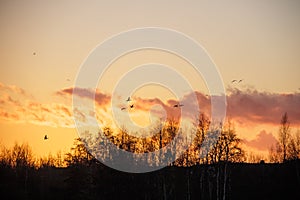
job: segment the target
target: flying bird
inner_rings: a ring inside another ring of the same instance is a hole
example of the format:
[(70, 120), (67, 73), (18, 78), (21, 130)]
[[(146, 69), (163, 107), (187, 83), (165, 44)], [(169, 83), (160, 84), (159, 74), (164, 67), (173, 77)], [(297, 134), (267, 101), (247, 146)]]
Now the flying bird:
[(241, 79), (237, 82), (239, 83), (243, 81), (243, 79)]
[(33, 52), (33, 55), (36, 55), (36, 52)]
[(121, 110), (125, 110), (127, 108), (123, 107), (122, 106)]
[(237, 79), (236, 81), (235, 79), (230, 82), (233, 83), (237, 81)]
[(130, 97), (127, 97), (129, 98), (125, 101), (131, 101)]
[(185, 105), (182, 104), (177, 104), (172, 107), (181, 107)]
[(65, 80), (67, 81), (72, 81), (69, 79), (69, 78)]
[(130, 104), (130, 108), (133, 108), (134, 107), (133, 103), (131, 106)]
[(44, 140), (50, 139), (49, 138), (46, 134), (44, 137)]

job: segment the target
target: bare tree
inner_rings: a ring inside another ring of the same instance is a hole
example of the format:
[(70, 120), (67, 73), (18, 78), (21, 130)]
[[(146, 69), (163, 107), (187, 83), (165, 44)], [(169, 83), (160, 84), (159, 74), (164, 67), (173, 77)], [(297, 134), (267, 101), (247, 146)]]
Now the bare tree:
[(67, 166), (73, 165), (77, 165), (79, 164), (84, 165), (88, 165), (92, 163), (90, 162), (94, 160), (94, 157), (89, 153), (84, 144), (79, 137), (74, 141), (74, 147), (71, 148), (71, 152), (66, 154), (66, 155), (65, 159)]
[(223, 128), (220, 134), (216, 143), (211, 150), (209, 154), (209, 163), (228, 162), (240, 162), (244, 160), (244, 152), (242, 148), (241, 147), (241, 141), (238, 137), (235, 132), (234, 125), (229, 120), (226, 125)]
[(53, 155), (49, 153), (49, 155), (47, 156), (42, 157), (38, 160), (37, 167), (41, 168), (50, 167), (55, 167), (55, 163), (56, 161), (55, 157), (51, 156)]
[(284, 163), (287, 159), (287, 153), (288, 145), (290, 137), (290, 122), (289, 122), (287, 113), (284, 113), (284, 114), (281, 119), (281, 123), (279, 131), (279, 135), (278, 140), (279, 138), (279, 144), (282, 150), (282, 160)]
[(251, 152), (249, 154), (248, 152), (247, 158), (247, 162), (250, 163), (260, 163), (264, 161), (265, 159), (263, 155), (257, 153)]
[(14, 168), (20, 168), (33, 167), (35, 163), (35, 162), (32, 151), (29, 145), (26, 143), (20, 145), (17, 143), (15, 143), (13, 147), (10, 149), (4, 148), (2, 149), (3, 159), (6, 163), (8, 165)]
[(269, 153), (268, 158), (269, 156), (269, 162), (274, 163), (279, 163), (281, 159), (281, 154), (282, 150), (280, 146), (279, 142), (278, 143), (277, 141), (275, 145), (271, 145), (270, 150), (269, 148)]
[(5, 148), (2, 148), (1, 162), (6, 166), (13, 168), (17, 179), (21, 180), (20, 182), (24, 188), (24, 189), (27, 193), (28, 185), (29, 171), (31, 168), (32, 170), (35, 165), (35, 159), (34, 159), (32, 151), (29, 145), (26, 143), (19, 145), (18, 143), (14, 143), (16, 144), (10, 149)]
[(287, 151), (289, 161), (290, 160), (296, 160), (300, 158), (300, 132), (299, 130), (294, 134), (296, 135), (291, 135), (290, 138), (289, 142), (287, 146)]

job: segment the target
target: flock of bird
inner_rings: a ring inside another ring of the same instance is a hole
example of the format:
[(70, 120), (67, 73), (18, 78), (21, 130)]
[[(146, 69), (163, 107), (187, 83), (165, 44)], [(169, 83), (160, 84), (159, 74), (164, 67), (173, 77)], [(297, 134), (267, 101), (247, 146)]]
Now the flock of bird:
[(185, 105), (182, 104), (176, 104), (172, 107), (181, 107)]
[[(127, 100), (126, 100), (128, 103), (132, 101), (130, 97), (129, 96)], [(134, 108), (134, 104), (130, 104), (129, 106), (131, 109)], [(126, 110), (126, 107), (122, 107), (121, 110)]]
[(236, 82), (239, 83), (243, 81), (243, 79), (237, 80), (235, 79), (230, 82), (232, 83)]
[[(236, 81), (236, 83), (240, 83), (244, 80), (242, 79), (238, 79), (240, 80), (235, 79), (231, 81), (231, 83), (235, 83)], [(184, 105), (179, 103), (172, 106), (175, 108), (178, 108), (184, 106)], [(129, 102), (131, 102), (132, 101), (130, 97), (128, 97), (126, 101)], [(129, 106), (130, 108), (134, 108), (134, 104), (130, 104)], [(126, 110), (126, 107), (121, 107), (121, 110)]]
[[(176, 108), (181, 107), (185, 105), (179, 103), (172, 106)], [(129, 102), (131, 102), (132, 101), (130, 97), (128, 97), (126, 101)], [(134, 104), (130, 104), (129, 106), (131, 109), (134, 108)], [(121, 110), (126, 110), (126, 107), (121, 107)]]
[[(126, 100), (127, 103), (129, 103), (129, 108), (132, 108), (130, 109), (134, 108), (134, 104), (130, 104), (131, 100), (132, 101), (130, 97), (129, 96)], [(175, 108), (178, 108), (184, 106), (184, 105), (179, 103), (172, 106)], [(239, 83), (243, 81), (243, 79), (237, 80), (235, 79), (231, 81), (231, 83), (235, 83), (235, 82)], [(44, 140), (48, 140), (49, 138), (46, 134), (44, 137)], [(127, 107), (121, 107), (121, 109), (122, 111), (127, 109)], [(70, 79), (67, 79), (67, 81), (70, 81)], [(35, 53), (34, 54), (35, 56)]]
[[(236, 83), (234, 82), (239, 83), (240, 83), (244, 80), (242, 79), (238, 79), (240, 80), (235, 79), (230, 82), (232, 83)], [(184, 106), (184, 105), (179, 103), (172, 106), (175, 108), (178, 108)], [(130, 97), (128, 97), (126, 101), (129, 102), (131, 102), (132, 101)], [(130, 106), (130, 108), (134, 108), (134, 104), (130, 104), (129, 108)], [(126, 107), (122, 107), (121, 110), (126, 110)]]
[[(230, 82), (232, 83), (239, 83), (243, 81), (243, 79), (237, 80), (235, 79)], [(184, 105), (179, 103), (172, 106), (175, 108), (178, 108), (184, 106)], [(130, 97), (128, 97), (126, 101), (128, 102), (128, 103), (132, 101)], [(129, 104), (129, 108), (132, 108), (130, 109), (134, 108), (134, 104)], [(49, 139), (48, 135), (45, 135), (44, 138), (44, 140), (48, 140)], [(32, 56), (36, 56), (38, 54), (35, 52), (31, 53), (34, 55)], [(126, 110), (126, 107), (121, 107), (121, 110)], [(68, 80), (68, 82), (72, 80), (68, 79), (70, 78), (66, 79), (67, 82)], [(300, 91), (300, 88), (299, 89)]]

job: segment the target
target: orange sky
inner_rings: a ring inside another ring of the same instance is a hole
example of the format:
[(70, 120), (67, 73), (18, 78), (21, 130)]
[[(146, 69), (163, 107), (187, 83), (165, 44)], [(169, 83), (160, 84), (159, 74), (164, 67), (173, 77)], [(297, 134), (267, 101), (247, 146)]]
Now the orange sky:
[[(215, 3), (192, 1), (188, 3), (177, 1), (137, 1), (133, 3), (112, 1), (105, 3), (93, 1), (88, 4), (78, 1), (61, 1), (57, 3), (50, 1), (1, 1), (0, 6), (0, 67), (0, 143), (8, 146), (16, 142), (28, 142), (38, 156), (61, 150), (67, 152), (77, 134), (74, 128), (71, 93), (76, 76), (82, 63), (96, 46), (112, 35), (134, 28), (152, 26), (174, 29), (192, 37), (205, 48), (217, 66), (227, 89), (228, 115), (235, 123), (238, 135), (247, 141), (246, 143), (255, 150), (266, 151), (269, 145), (277, 135), (278, 123), (283, 112), (287, 111), (295, 133), (300, 124), (300, 87), (299, 83), (300, 65), (299, 55), (300, 49), (300, 3), (296, 1), (258, 1), (240, 2), (230, 1)], [(137, 66), (151, 62), (170, 66), (188, 79), (201, 100), (201, 106), (208, 106), (208, 90), (203, 79), (196, 74), (188, 63), (179, 57), (163, 51), (144, 50), (131, 53), (116, 60), (105, 73), (98, 86), (98, 96), (109, 99), (117, 82), (122, 75)], [(138, 106), (132, 116), (137, 123), (149, 120), (149, 114), (146, 108), (150, 109), (153, 102), (166, 108), (172, 105), (169, 100), (177, 98), (171, 91), (158, 85), (139, 88), (134, 94)], [(98, 117), (109, 119), (111, 108), (110, 103), (106, 101), (97, 108)], [(244, 79), (241, 84), (231, 84), (232, 79)], [(50, 139), (43, 141), (44, 134), (48, 134)], [(183, 95), (190, 94), (182, 88)], [(181, 88), (180, 84), (174, 87)]]

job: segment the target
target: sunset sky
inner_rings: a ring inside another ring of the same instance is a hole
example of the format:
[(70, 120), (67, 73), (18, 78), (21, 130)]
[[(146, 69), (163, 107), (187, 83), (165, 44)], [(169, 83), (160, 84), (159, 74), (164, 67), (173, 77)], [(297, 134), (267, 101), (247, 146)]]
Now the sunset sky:
[[(0, 144), (10, 146), (16, 143), (28, 142), (37, 156), (45, 155), (50, 152), (54, 154), (59, 150), (65, 152), (69, 150), (77, 133), (74, 125), (72, 105), (72, 93), (75, 81), (81, 65), (95, 47), (111, 36), (131, 29), (145, 27), (160, 27), (176, 30), (192, 38), (202, 45), (218, 68), (226, 88), (227, 104), (227, 117), (233, 121), (238, 135), (250, 151), (266, 153), (276, 139), (281, 116), (284, 112), (288, 113), (293, 133), (300, 129), (300, 61), (299, 57), (300, 47), (300, 1), (228, 1), (219, 3), (208, 1), (93, 1), (86, 2), (80, 1), (16, 1), (2, 0), (0, 4), (0, 73)], [(102, 124), (109, 125), (112, 108), (110, 101), (113, 89), (120, 78), (129, 71), (140, 65), (147, 63), (160, 63), (172, 67), (189, 80), (197, 96), (200, 106), (209, 111), (210, 97), (204, 80), (195, 74), (189, 63), (177, 56), (164, 51), (152, 50), (145, 50), (130, 53), (116, 60), (105, 73), (99, 83), (96, 94), (96, 115)], [(162, 108), (172, 111), (172, 107), (177, 100), (172, 91), (157, 85), (140, 87), (133, 94), (136, 107), (131, 112), (132, 120), (141, 125), (147, 125), (149, 121), (149, 111)], [(82, 88), (81, 98), (91, 101), (91, 90)], [(234, 79), (243, 79), (242, 83), (230, 83)], [(49, 140), (43, 141), (44, 134), (49, 135)], [(126, 106), (126, 96), (120, 96), (123, 101)], [(172, 87), (181, 88), (176, 83)], [(187, 98), (189, 93), (184, 94)]]

